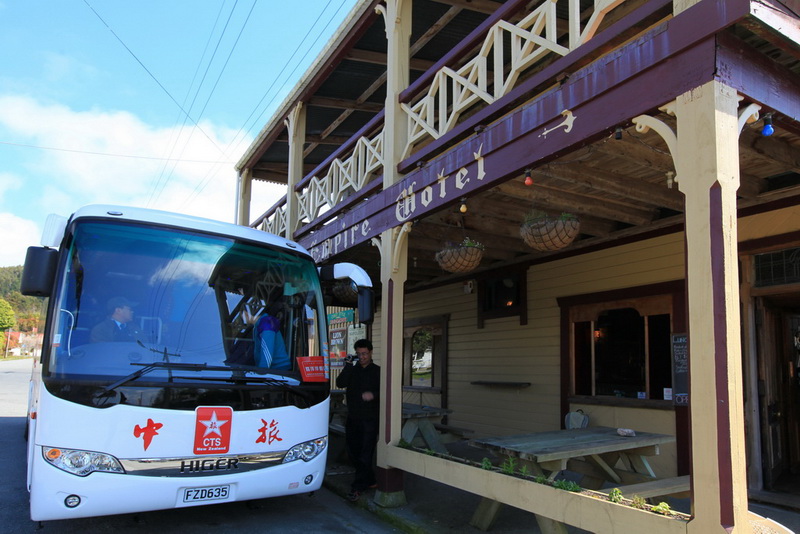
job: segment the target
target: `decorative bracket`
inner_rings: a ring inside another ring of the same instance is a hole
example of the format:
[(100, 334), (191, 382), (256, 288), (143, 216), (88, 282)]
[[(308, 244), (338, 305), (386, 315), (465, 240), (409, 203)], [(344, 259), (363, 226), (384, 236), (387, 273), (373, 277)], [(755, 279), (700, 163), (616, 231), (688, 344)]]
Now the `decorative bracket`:
[[(677, 136), (670, 126), (660, 120), (648, 115), (639, 115), (631, 120), (636, 126), (636, 131), (640, 133), (646, 133), (651, 129), (658, 133), (666, 143), (673, 161), (673, 168), (678, 169), (677, 165), (675, 161), (677, 154)], [(659, 108), (659, 110), (673, 116), (676, 116), (675, 110), (676, 104), (675, 99), (673, 101)], [(678, 182), (678, 175), (671, 177), (671, 181)]]
[[(401, 226), (392, 228), (392, 248), (391, 252), (392, 272), (394, 273), (398, 272), (399, 268), (398, 252), (400, 247), (406, 238), (408, 233), (411, 231), (413, 224), (411, 221), (407, 221)], [(378, 247), (381, 254), (381, 261), (387, 261), (383, 256), (384, 252), (382, 245), (383, 241), (380, 236), (375, 236), (370, 239), (371, 245)]]
[(396, 274), (399, 270), (399, 250), (412, 228), (412, 222), (410, 221), (404, 223), (401, 227), (396, 227), (392, 229), (393, 234), (392, 261), (392, 272)]
[(738, 125), (739, 134), (741, 134), (745, 124), (750, 124), (755, 122), (759, 120), (759, 113), (761, 106), (752, 102), (739, 112)]
[[(667, 145), (671, 156), (673, 160), (673, 166), (677, 169), (675, 160), (677, 156), (677, 136), (670, 126), (660, 120), (648, 115), (639, 115), (631, 120), (636, 126), (636, 131), (640, 133), (646, 133), (651, 128), (663, 138)], [(740, 135), (745, 125), (746, 124), (756, 122), (759, 118), (760, 105), (752, 103), (739, 111), (738, 118), (738, 131)], [(659, 110), (672, 116), (676, 116), (676, 100), (673, 101), (659, 108)], [(668, 183), (671, 188), (672, 182), (678, 182), (678, 175), (668, 177)], [(738, 98), (740, 102), (744, 98), (740, 96)]]

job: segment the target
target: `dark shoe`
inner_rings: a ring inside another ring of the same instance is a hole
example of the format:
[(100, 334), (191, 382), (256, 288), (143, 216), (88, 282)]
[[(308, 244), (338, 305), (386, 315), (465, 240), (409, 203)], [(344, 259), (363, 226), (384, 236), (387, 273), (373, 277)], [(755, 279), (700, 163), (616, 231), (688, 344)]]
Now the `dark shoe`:
[(355, 490), (351, 490), (347, 495), (347, 499), (352, 502), (355, 502), (359, 500), (361, 494), (359, 491)]

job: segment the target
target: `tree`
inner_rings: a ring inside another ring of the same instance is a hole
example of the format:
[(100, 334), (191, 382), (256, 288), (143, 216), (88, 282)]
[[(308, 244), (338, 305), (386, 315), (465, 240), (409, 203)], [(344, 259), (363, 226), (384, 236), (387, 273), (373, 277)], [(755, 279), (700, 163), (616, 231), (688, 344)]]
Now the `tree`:
[(0, 330), (5, 330), (9, 329), (15, 325), (15, 315), (13, 310), (10, 304), (4, 299), (0, 298)]

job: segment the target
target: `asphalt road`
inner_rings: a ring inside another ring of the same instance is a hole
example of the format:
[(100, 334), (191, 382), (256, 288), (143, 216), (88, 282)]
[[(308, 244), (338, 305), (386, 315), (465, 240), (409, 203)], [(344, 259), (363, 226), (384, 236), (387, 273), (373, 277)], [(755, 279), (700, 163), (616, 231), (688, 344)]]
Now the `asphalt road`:
[(24, 433), (29, 379), (32, 366), (32, 359), (0, 361), (0, 456), (5, 468), (0, 480), (0, 531), (5, 534), (28, 533), (46, 534), (50, 532), (59, 534), (132, 533), (218, 533), (224, 530), (225, 534), (264, 532), (280, 532), (284, 534), (343, 533), (396, 533), (400, 531), (379, 520), (372, 514), (351, 504), (324, 488), (311, 495), (297, 496), (151, 512), (39, 523), (30, 521), (28, 509), (28, 493), (26, 487), (26, 466)]

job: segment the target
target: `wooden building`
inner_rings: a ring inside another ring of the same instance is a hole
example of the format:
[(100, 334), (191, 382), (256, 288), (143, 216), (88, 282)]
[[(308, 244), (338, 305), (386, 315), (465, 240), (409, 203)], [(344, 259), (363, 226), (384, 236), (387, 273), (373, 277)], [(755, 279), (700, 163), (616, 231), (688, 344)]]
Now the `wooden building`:
[[(360, 0), (326, 48), (239, 161), (238, 222), (296, 239), (320, 262), (351, 261), (368, 270), (380, 289), (379, 312), (372, 334), (383, 375), (382, 425), (378, 455), (383, 497), (402, 492), (401, 471), (411, 472), (536, 513), (544, 530), (560, 531), (560, 521), (596, 532), (749, 532), (747, 497), (797, 507), (800, 484), (800, 384), (797, 377), (800, 316), (800, 1), (782, 0)], [(650, 463), (660, 477), (691, 475), (692, 521), (674, 520), (399, 447), (402, 401), (449, 408), (447, 426), (469, 429), (479, 436), (560, 430), (568, 413), (581, 409), (593, 424), (676, 436)], [(448, 243), (483, 243), (478, 265), (443, 266), (435, 259)], [(287, 184), (287, 195), (274, 206), (251, 206), (250, 193), (254, 179)], [(548, 226), (566, 226), (558, 236), (524, 239), (520, 227), (533, 210), (550, 216)], [(414, 373), (423, 364), (430, 373)]]

